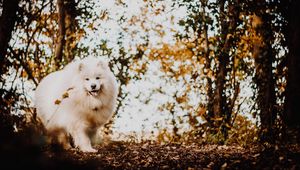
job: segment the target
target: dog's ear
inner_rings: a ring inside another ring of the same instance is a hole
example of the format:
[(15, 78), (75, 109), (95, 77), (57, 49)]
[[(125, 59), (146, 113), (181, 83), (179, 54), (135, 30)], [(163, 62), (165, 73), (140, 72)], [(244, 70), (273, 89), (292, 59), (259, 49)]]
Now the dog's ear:
[(103, 69), (107, 69), (108, 67), (108, 62), (103, 60), (100, 60), (97, 65), (98, 66), (102, 67)]
[(84, 64), (80, 62), (78, 66), (78, 71), (81, 72), (83, 70)]

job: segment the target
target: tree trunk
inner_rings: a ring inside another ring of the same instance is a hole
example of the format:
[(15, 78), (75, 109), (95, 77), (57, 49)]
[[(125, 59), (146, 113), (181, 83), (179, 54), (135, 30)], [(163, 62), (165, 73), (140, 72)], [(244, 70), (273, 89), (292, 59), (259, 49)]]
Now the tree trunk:
[[(8, 69), (6, 56), (9, 42), (11, 38), (11, 37), (17, 17), (17, 15), (19, 0), (3, 0), (2, 3), (2, 14), (0, 18), (0, 82), (4, 81), (3, 80), (2, 75), (7, 72), (7, 68)], [(10, 137), (13, 133), (13, 123), (12, 116), (10, 113), (10, 102), (11, 98), (14, 94), (8, 92), (4, 89), (0, 89), (0, 136), (1, 140), (0, 142), (2, 142)]]
[(14, 29), (15, 22), (16, 22), (19, 0), (3, 0), (3, 5), (2, 14), (0, 18), (0, 77), (6, 71), (5, 66), (6, 61), (5, 57), (7, 53), (8, 44), (11, 38), (12, 32)]
[(65, 58), (65, 62), (67, 63), (71, 62), (74, 58), (74, 57), (77, 47), (78, 40), (76, 36), (77, 32), (79, 31), (78, 24), (77, 20), (75, 18), (77, 17), (78, 13), (77, 9), (76, 8), (76, 4), (75, 0), (67, 0), (65, 6), (65, 20), (66, 38), (65, 53), (64, 51)]
[[(202, 16), (202, 25), (203, 25), (202, 29), (198, 29), (198, 36), (201, 37), (202, 30), (203, 32), (205, 40), (205, 48), (204, 55), (205, 61), (203, 74), (204, 72), (206, 81), (206, 87), (207, 105), (206, 114), (205, 118), (207, 121), (210, 127), (213, 127), (213, 120), (210, 119), (213, 118), (213, 110), (212, 106), (213, 102), (213, 95), (212, 82), (212, 78), (210, 74), (209, 74), (212, 70), (211, 66), (210, 51), (209, 46), (208, 29), (208, 25), (206, 19), (207, 13), (205, 8), (207, 7), (207, 1), (200, 1), (201, 3), (203, 15)], [(202, 56), (198, 54), (197, 57), (198, 57)]]
[(76, 8), (76, 4), (75, 0), (59, 0), (57, 1), (58, 13), (58, 19), (59, 31), (55, 52), (55, 69), (59, 69), (59, 67), (63, 65), (68, 63), (73, 60), (78, 40), (76, 37), (76, 33), (78, 30), (77, 25), (78, 27), (78, 23), (76, 19), (75, 19), (78, 14), (78, 12)]
[(289, 52), (287, 62), (288, 71), (287, 84), (286, 92), (285, 111), (285, 119), (286, 125), (290, 128), (300, 128), (300, 47), (300, 19), (299, 17), (300, 1), (296, 0), (293, 0), (290, 5), (287, 18), (288, 24), (288, 33), (287, 37)]
[(58, 38), (55, 51), (55, 70), (57, 70), (61, 64), (63, 57), (63, 51), (65, 43), (66, 28), (65, 25), (65, 1), (63, 0), (57, 0), (58, 14), (58, 23), (59, 27)]
[[(220, 10), (221, 32), (221, 39), (220, 48), (217, 54), (217, 58), (219, 62), (216, 74), (216, 88), (213, 95), (214, 97), (212, 106), (213, 116), (215, 119), (215, 127), (220, 129), (223, 137), (223, 141), (227, 140), (228, 132), (228, 127), (231, 123), (231, 113), (227, 105), (227, 101), (231, 101), (227, 97), (225, 93), (226, 87), (225, 88), (226, 82), (226, 78), (228, 71), (227, 65), (229, 64), (230, 60), (230, 50), (234, 43), (233, 37), (227, 35), (232, 34), (233, 36), (237, 26), (237, 22), (239, 15), (239, 10), (235, 6), (235, 4), (230, 4), (227, 8), (227, 13), (224, 8), (225, 0), (220, 1)], [(227, 14), (229, 18), (229, 22), (225, 18), (225, 14)], [(237, 3), (239, 2), (234, 2)]]
[(255, 27), (256, 35), (260, 37), (261, 41), (254, 45), (254, 53), (253, 51), (255, 62), (255, 77), (254, 79), (256, 83), (258, 89), (257, 96), (257, 104), (260, 111), (261, 127), (261, 142), (274, 142), (273, 133), (272, 127), (273, 128), (276, 117), (276, 111), (274, 107), (276, 103), (275, 88), (275, 82), (272, 71), (272, 64), (275, 58), (275, 54), (273, 53), (272, 44), (274, 41), (271, 29), (271, 20), (270, 15), (264, 12), (264, 5), (260, 11), (256, 13), (257, 20), (261, 20), (261, 24)]

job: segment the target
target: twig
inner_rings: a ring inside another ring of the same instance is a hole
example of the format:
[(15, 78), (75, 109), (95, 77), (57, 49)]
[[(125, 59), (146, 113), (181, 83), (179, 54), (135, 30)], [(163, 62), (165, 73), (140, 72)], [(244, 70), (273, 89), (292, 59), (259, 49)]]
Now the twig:
[(13, 48), (9, 46), (9, 49), (10, 51), (13, 55), (20, 63), (21, 65), (24, 69), (28, 75), (28, 78), (33, 81), (33, 82), (35, 85), (36, 87), (38, 84), (38, 83), (35, 79), (32, 73), (32, 71), (28, 66), (28, 64), (23, 61), (20, 57), (20, 54), (18, 54), (12, 49)]
[(233, 126), (233, 122), (234, 123), (238, 113), (242, 104), (245, 102), (246, 98), (244, 98), (244, 99), (238, 106), (237, 111), (236, 111), (233, 119), (231, 123), (231, 126)]

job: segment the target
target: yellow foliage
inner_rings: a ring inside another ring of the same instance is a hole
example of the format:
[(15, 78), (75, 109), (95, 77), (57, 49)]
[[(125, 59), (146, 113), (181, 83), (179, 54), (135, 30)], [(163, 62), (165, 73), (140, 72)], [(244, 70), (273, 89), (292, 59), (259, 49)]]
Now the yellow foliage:
[[(193, 43), (184, 44), (183, 42), (178, 42), (173, 45), (165, 44), (163, 44), (161, 48), (157, 48), (151, 49), (149, 55), (148, 54), (149, 60), (155, 61), (159, 60), (161, 63), (161, 68), (163, 72), (171, 72), (175, 77), (177, 79), (181, 76), (186, 74), (190, 74), (194, 69), (194, 66), (195, 62), (193, 58), (194, 54), (192, 50), (190, 48), (194, 47)], [(186, 64), (187, 61), (191, 61), (189, 65)]]
[(188, 98), (187, 100), (187, 95), (186, 94), (182, 96), (176, 98), (176, 100), (178, 103), (182, 103), (187, 102)]
[(26, 71), (24, 70), (22, 70), (21, 75), (21, 77), (26, 78), (28, 75)]
[(68, 92), (65, 92), (62, 96), (63, 99), (70, 97), (69, 96)]
[(204, 116), (206, 112), (206, 107), (200, 107), (198, 110), (197, 114), (199, 115), (197, 116)]
[(260, 17), (254, 14), (254, 16), (253, 14), (250, 18), (252, 26), (253, 27), (255, 28), (262, 25), (262, 21)]
[(61, 100), (57, 100), (59, 99), (55, 100), (54, 104), (57, 105), (59, 105), (61, 102)]

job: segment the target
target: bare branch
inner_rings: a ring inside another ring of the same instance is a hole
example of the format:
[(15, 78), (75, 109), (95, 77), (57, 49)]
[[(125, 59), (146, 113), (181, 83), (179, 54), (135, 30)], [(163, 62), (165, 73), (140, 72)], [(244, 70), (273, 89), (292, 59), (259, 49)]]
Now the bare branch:
[(9, 49), (11, 53), (12, 53), (15, 58), (19, 61), (21, 65), (24, 69), (26, 72), (28, 76), (28, 79), (32, 80), (36, 87), (38, 84), (38, 83), (35, 79), (33, 75), (32, 70), (29, 68), (27, 63), (23, 61), (23, 60), (20, 56), (20, 54), (17, 54), (10, 46)]

